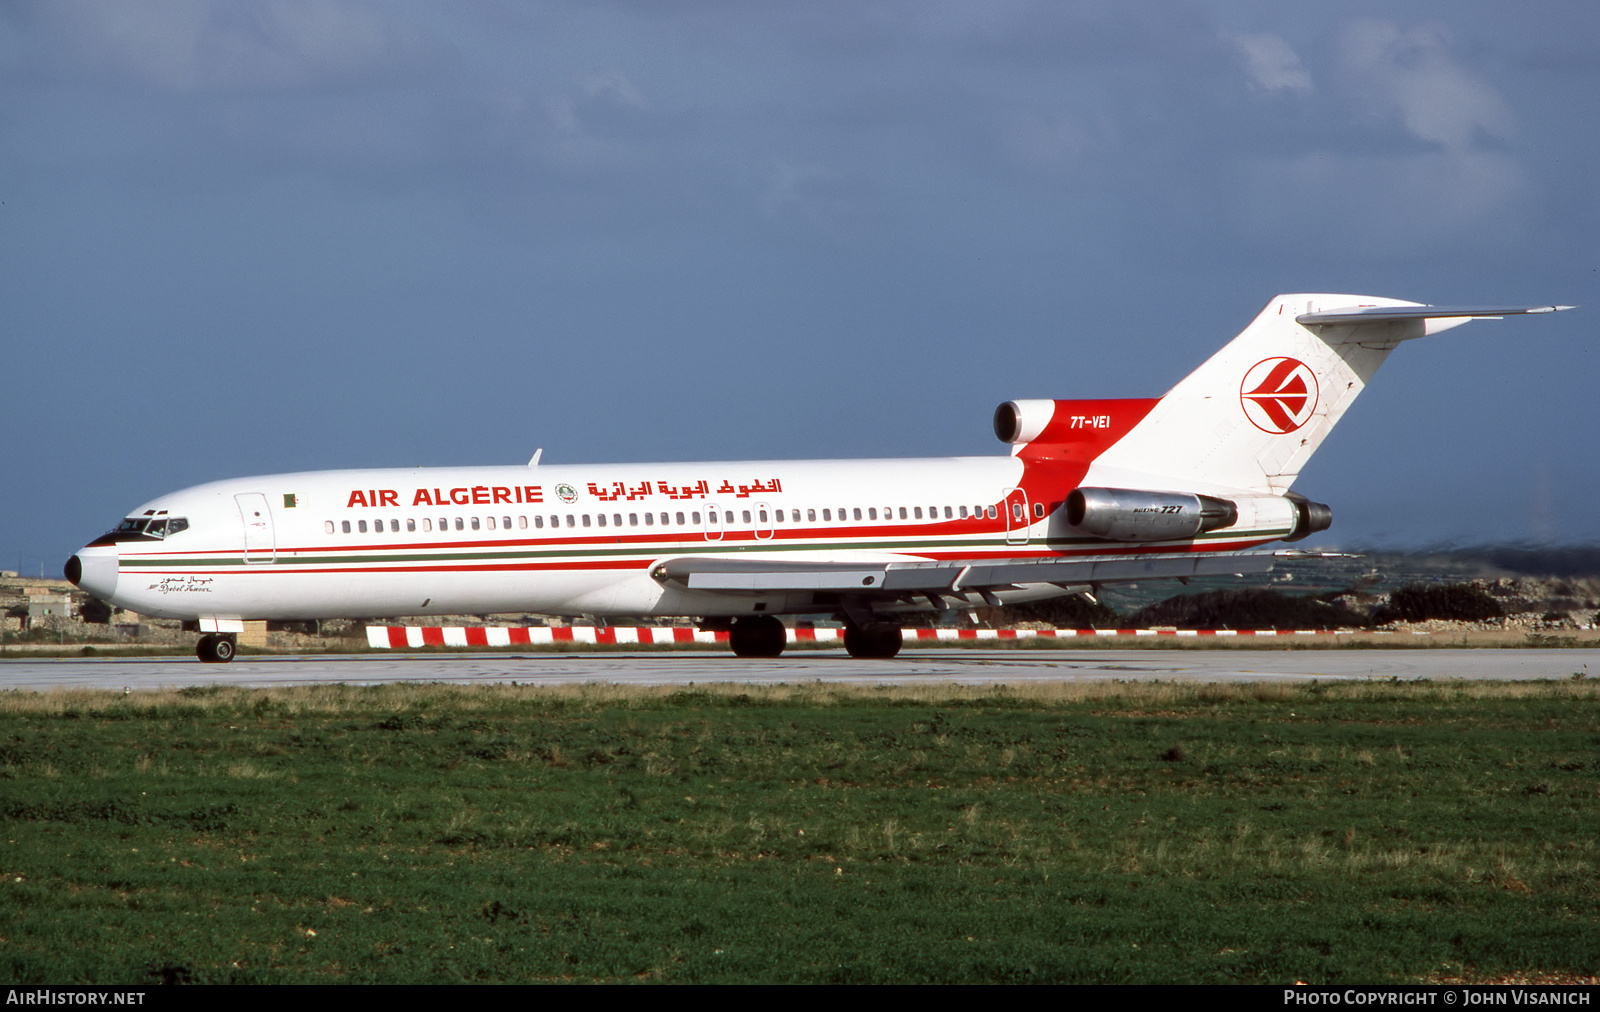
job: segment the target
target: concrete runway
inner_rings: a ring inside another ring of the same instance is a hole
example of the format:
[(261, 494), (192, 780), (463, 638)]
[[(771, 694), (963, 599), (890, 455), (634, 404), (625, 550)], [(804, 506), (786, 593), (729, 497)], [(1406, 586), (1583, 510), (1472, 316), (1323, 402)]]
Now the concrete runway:
[(856, 661), (841, 651), (796, 651), (776, 660), (741, 660), (724, 651), (688, 652), (498, 653), (277, 656), (241, 657), (229, 665), (204, 665), (191, 658), (76, 658), (0, 661), (0, 690), (149, 689), (215, 684), (268, 687), (334, 682), (363, 685), (410, 681), (462, 683), (580, 684), (589, 682), (644, 685), (703, 683), (788, 683), (818, 681), (862, 685), (943, 682), (965, 684), (1090, 681), (1107, 679), (1224, 682), (1378, 679), (1568, 679), (1575, 673), (1600, 676), (1600, 651), (1576, 649), (1431, 649), (1220, 650), (1049, 650), (915, 649), (889, 661)]

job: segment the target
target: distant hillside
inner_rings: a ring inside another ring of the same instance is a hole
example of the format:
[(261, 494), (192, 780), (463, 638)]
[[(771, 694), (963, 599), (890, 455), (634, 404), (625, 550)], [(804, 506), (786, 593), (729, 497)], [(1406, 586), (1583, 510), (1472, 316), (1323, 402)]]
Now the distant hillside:
[(1139, 610), (1127, 619), (1127, 625), (1137, 628), (1168, 626), (1183, 628), (1279, 629), (1322, 629), (1366, 627), (1372, 623), (1368, 616), (1345, 605), (1306, 596), (1287, 595), (1271, 589), (1254, 588), (1241, 590), (1213, 590), (1175, 596)]
[(1170, 626), (1194, 628), (1346, 628), (1434, 620), (1505, 623), (1553, 628), (1586, 628), (1600, 624), (1600, 546), (1548, 546), (1508, 545), (1440, 548), (1411, 551), (1352, 548), (1344, 555), (1281, 562), (1272, 573), (1238, 578), (1202, 578), (1182, 590), (1170, 581), (1155, 580), (1103, 586), (1094, 605), (1076, 597), (979, 615), (982, 620), (995, 623), (1034, 621), (1083, 628)]
[(1580, 578), (1587, 577), (1600, 577), (1600, 546), (1481, 546), (1483, 547), (1459, 549), (1435, 554), (1486, 564), (1516, 575)]

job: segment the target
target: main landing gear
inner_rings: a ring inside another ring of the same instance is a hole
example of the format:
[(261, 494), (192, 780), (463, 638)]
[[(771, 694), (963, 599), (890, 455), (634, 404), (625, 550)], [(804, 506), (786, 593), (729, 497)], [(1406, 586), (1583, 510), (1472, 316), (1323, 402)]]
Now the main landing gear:
[[(734, 621), (729, 629), (729, 645), (736, 656), (743, 658), (775, 658), (781, 655), (786, 645), (786, 628), (777, 617), (768, 615), (742, 617)], [(901, 649), (903, 638), (901, 626), (892, 622), (873, 621), (862, 625), (847, 622), (844, 629), (844, 645), (850, 656), (863, 659), (886, 659), (895, 657)]]
[(863, 659), (885, 659), (895, 657), (900, 651), (903, 641), (902, 629), (898, 624), (890, 622), (870, 622), (860, 626), (847, 622), (844, 631), (844, 646), (851, 657)]
[(729, 644), (736, 656), (754, 658), (775, 658), (780, 656), (786, 644), (786, 628), (779, 619), (770, 615), (760, 615), (740, 618), (734, 621), (729, 630)]
[(197, 645), (196, 653), (200, 661), (207, 663), (227, 663), (233, 660), (236, 652), (235, 634), (208, 634), (201, 637)]

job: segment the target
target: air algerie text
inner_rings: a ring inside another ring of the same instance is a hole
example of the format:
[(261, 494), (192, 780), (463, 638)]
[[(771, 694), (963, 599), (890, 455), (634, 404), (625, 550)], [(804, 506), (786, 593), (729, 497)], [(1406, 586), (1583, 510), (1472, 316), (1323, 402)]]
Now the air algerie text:
[[(541, 485), (505, 486), (478, 486), (448, 488), (421, 488), (413, 490), (411, 506), (426, 505), (439, 506), (448, 505), (484, 505), (520, 503), (540, 503), (544, 501)], [(396, 507), (400, 505), (398, 490), (376, 489), (372, 490), (351, 490), (346, 507)]]
[[(767, 480), (757, 479), (736, 484), (727, 478), (714, 486), (706, 479), (684, 484), (644, 481), (634, 485), (621, 481), (587, 483), (588, 493), (600, 502), (631, 501), (659, 494), (670, 500), (704, 499), (715, 494), (742, 498), (783, 492), (781, 481), (775, 477)], [(534, 504), (545, 502), (542, 485), (500, 486), (476, 486), (449, 488), (417, 488), (411, 494), (411, 506)], [(349, 492), (346, 507), (401, 507), (401, 492), (393, 489), (358, 489)], [(557, 486), (563, 502), (575, 501), (578, 493), (569, 486)]]

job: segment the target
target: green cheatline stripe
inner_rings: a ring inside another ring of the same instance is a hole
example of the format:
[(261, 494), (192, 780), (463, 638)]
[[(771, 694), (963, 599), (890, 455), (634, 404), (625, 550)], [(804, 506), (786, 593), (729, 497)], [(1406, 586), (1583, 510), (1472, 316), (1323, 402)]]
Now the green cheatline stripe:
[[(501, 560), (591, 559), (636, 556), (699, 554), (757, 551), (767, 553), (830, 550), (877, 550), (911, 553), (917, 551), (967, 549), (991, 547), (1036, 547), (1055, 548), (1106, 543), (1088, 538), (1035, 539), (1013, 545), (1002, 538), (958, 541), (942, 540), (892, 542), (800, 543), (742, 542), (738, 543), (704, 542), (692, 545), (651, 546), (641, 545), (624, 548), (612, 548), (458, 552), (436, 552), (370, 555), (321, 555), (314, 557), (277, 558), (274, 562), (245, 563), (241, 556), (177, 559), (123, 558), (120, 563), (127, 568), (173, 568), (233, 566), (318, 566), (330, 564), (387, 564), (409, 562), (483, 562)], [(1195, 542), (1237, 539), (1240, 535), (1208, 533), (1193, 538)], [(1291, 529), (1251, 532), (1251, 537), (1274, 539), (1291, 533)]]

